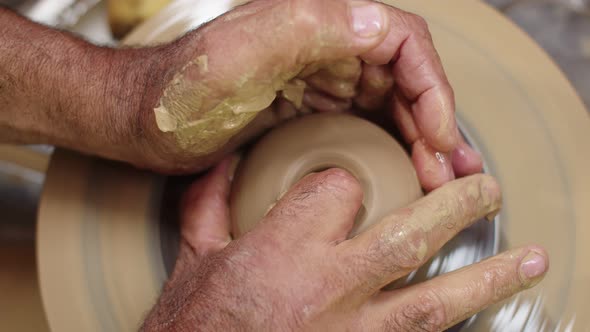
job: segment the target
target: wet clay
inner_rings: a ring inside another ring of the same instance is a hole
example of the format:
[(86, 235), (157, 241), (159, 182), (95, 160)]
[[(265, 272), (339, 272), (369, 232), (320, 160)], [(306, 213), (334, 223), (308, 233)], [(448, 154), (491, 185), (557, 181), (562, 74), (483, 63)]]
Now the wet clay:
[(393, 137), (376, 125), (360, 118), (342, 114), (314, 114), (290, 122), (274, 130), (264, 137), (256, 144), (239, 165), (234, 179), (230, 206), (234, 238), (252, 229), (265, 215), (270, 209), (298, 180), (311, 173), (335, 167), (345, 169), (357, 178), (362, 186), (364, 194), (363, 206), (359, 212), (351, 237), (367, 229), (394, 210), (408, 204), (423, 196), (416, 173), (409, 157), (406, 152)]
[[(461, 330), (474, 331), (568, 330), (585, 332), (590, 326), (590, 315), (585, 314), (590, 306), (590, 266), (587, 262), (590, 249), (590, 176), (590, 154), (586, 146), (590, 140), (590, 120), (581, 102), (559, 69), (523, 32), (480, 1), (458, 0), (453, 7), (442, 1), (383, 0), (388, 3), (425, 17), (456, 95), (458, 116), (469, 139), (484, 156), (488, 171), (500, 181), (505, 204), (499, 217), (500, 241), (498, 251), (533, 243), (543, 245), (549, 253), (551, 267), (545, 279), (535, 288), (487, 309)], [(37, 253), (39, 277), (46, 318), (54, 331), (78, 331), (135, 330), (156, 301), (166, 277), (161, 237), (160, 212), (164, 178), (114, 163), (93, 159), (58, 149), (52, 158), (39, 211)], [(145, 22), (126, 39), (126, 45), (146, 45), (167, 42), (244, 1), (176, 0), (153, 19)], [(474, 243), (458, 246), (424, 267), (423, 278), (461, 267), (479, 257), (479, 247)], [(264, 167), (270, 172), (272, 168), (268, 162)], [(311, 134), (304, 131), (301, 140)]]

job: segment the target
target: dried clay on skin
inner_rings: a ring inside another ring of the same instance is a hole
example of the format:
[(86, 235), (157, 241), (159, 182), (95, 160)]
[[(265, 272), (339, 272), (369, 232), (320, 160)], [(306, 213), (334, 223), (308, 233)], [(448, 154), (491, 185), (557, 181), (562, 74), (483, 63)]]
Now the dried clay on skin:
[(205, 84), (198, 84), (195, 77), (210, 75), (207, 55), (201, 55), (189, 63), (177, 74), (166, 88), (158, 106), (154, 110), (158, 127), (162, 132), (173, 132), (181, 147), (191, 150), (195, 153), (205, 154), (213, 152), (221, 147), (255, 118), (259, 112), (269, 107), (275, 99), (278, 91), (283, 91), (283, 96), (297, 106), (301, 107), (305, 85), (303, 81), (293, 78), (303, 70), (302, 66), (289, 73), (275, 73), (270, 80), (261, 80), (253, 78), (255, 70), (235, 81), (230, 93), (212, 107), (204, 107), (205, 103), (210, 101), (213, 91)]

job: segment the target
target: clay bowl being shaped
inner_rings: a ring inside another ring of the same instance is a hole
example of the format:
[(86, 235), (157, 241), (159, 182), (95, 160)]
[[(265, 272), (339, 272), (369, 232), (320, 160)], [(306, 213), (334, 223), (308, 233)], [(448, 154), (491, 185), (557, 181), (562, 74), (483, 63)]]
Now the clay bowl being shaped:
[[(368, 229), (399, 208), (405, 207), (423, 196), (414, 167), (406, 151), (387, 131), (368, 121), (348, 114), (312, 114), (296, 119), (274, 129), (248, 150), (238, 167), (233, 181), (230, 203), (233, 237), (238, 237), (255, 227), (282, 196), (299, 180), (309, 174), (332, 168), (344, 169), (357, 178), (362, 186), (364, 195), (362, 205), (357, 214), (354, 226), (348, 237), (352, 237)], [(463, 232), (448, 244), (426, 265), (403, 279), (388, 286), (394, 288), (422, 281), (478, 261), (497, 252), (497, 220), (492, 223), (482, 220)]]
[[(421, 15), (428, 21), (434, 40), (456, 94), (457, 114), (463, 134), (484, 157), (486, 172), (499, 179), (505, 203), (495, 223), (480, 222), (462, 233), (422, 269), (409, 276), (405, 283), (453, 270), (482, 259), (497, 251), (532, 243), (543, 245), (550, 255), (551, 268), (544, 281), (534, 288), (491, 307), (456, 329), (474, 331), (587, 331), (590, 327), (590, 266), (587, 262), (590, 251), (590, 175), (590, 118), (572, 87), (546, 54), (528, 37), (505, 18), (479, 1), (456, 0), (451, 7), (444, 1), (389, 0), (384, 2)], [(44, 307), (51, 328), (56, 331), (134, 331), (156, 299), (174, 261), (178, 229), (170, 212), (177, 212), (174, 183), (186, 181), (156, 175), (126, 166), (58, 150), (50, 163), (39, 213), (37, 252), (39, 276)], [(419, 196), (415, 179), (399, 146), (381, 130), (359, 119), (341, 118), (346, 122), (357, 122), (351, 136), (366, 130), (367, 135), (382, 136), (384, 143), (374, 147), (388, 149), (390, 162), (360, 164), (361, 160), (369, 161), (375, 151), (359, 148), (368, 142), (348, 139), (350, 147), (340, 146), (319, 130), (315, 135), (318, 141), (325, 140), (325, 154), (316, 144), (312, 148), (296, 140), (286, 149), (295, 155), (274, 155), (272, 162), (255, 157), (276, 143), (265, 137), (245, 160), (239, 173), (234, 186), (254, 190), (250, 184), (257, 176), (266, 177), (262, 169), (269, 173), (284, 170), (284, 177), (261, 188), (260, 203), (252, 213), (244, 213), (244, 225), (235, 227), (238, 234), (249, 229), (295, 180), (308, 173), (334, 166), (346, 168), (359, 178), (367, 194), (356, 231), (368, 226), (367, 222), (389, 211), (379, 210), (384, 190), (396, 189), (386, 195), (398, 195), (400, 205)], [(137, 28), (125, 41), (128, 45), (151, 44), (168, 41), (243, 2), (239, 1), (182, 0), (173, 2), (160, 13)], [(303, 119), (286, 125), (268, 137), (290, 136), (290, 128), (305, 125), (309, 120)], [(379, 168), (393, 182), (384, 189), (374, 179)], [(233, 210), (242, 209), (245, 200), (234, 195)], [(313, 122), (327, 122), (327, 118), (317, 117)], [(363, 150), (353, 154), (346, 152), (350, 148)]]
[(346, 170), (358, 179), (363, 189), (364, 198), (362, 207), (358, 214), (351, 237), (367, 229), (394, 210), (405, 206), (421, 197), (422, 193), (413, 165), (405, 150), (386, 131), (367, 121), (350, 115), (338, 114), (314, 114), (290, 122), (277, 128), (260, 140), (241, 162), (234, 177), (230, 208), (232, 219), (232, 228), (234, 236), (240, 236), (254, 227), (277, 201), (299, 180), (308, 174), (336, 167)]

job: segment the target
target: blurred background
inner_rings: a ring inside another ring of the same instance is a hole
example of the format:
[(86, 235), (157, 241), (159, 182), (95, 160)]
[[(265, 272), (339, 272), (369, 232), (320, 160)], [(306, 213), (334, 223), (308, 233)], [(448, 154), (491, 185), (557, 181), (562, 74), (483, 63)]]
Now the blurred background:
[[(0, 318), (3, 330), (12, 331), (47, 331), (37, 285), (34, 244), (36, 211), (44, 177), (44, 170), (51, 147), (34, 147), (29, 154), (22, 151), (10, 151), (10, 147), (0, 145), (0, 154), (18, 155), (19, 163), (28, 162), (32, 166), (26, 169), (4, 160), (0, 162), (0, 291), (3, 299), (0, 303)], [(589, 109), (590, 107), (590, 0), (487, 0), (487, 2), (512, 20), (536, 40), (554, 59), (575, 87)], [(9, 6), (36, 21), (78, 33), (94, 43), (113, 46), (135, 26), (156, 13), (171, 0), (113, 0), (109, 1), (87, 0), (0, 0), (0, 4)]]

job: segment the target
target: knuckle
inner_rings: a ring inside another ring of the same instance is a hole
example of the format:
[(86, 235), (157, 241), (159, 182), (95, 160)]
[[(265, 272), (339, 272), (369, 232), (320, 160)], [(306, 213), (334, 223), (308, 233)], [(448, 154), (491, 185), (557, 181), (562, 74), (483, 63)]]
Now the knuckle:
[(448, 228), (453, 228), (459, 222), (464, 223), (469, 222), (476, 218), (485, 216), (488, 213), (498, 209), (501, 204), (500, 189), (495, 179), (488, 175), (474, 175), (457, 181), (452, 185), (445, 187), (437, 197), (428, 202), (433, 204), (432, 208), (436, 210), (438, 215)]
[(408, 33), (416, 37), (420, 40), (425, 40), (431, 42), (432, 38), (428, 24), (426, 20), (422, 17), (418, 15), (412, 13), (404, 12), (400, 18), (401, 20), (402, 26), (404, 26)]
[(408, 25), (417, 31), (424, 32), (429, 30), (428, 24), (426, 20), (421, 16), (413, 13), (406, 13), (406, 20), (408, 23)]
[(445, 98), (447, 98), (448, 102), (452, 104), (452, 109), (455, 109), (455, 94), (454, 90), (452, 86), (445, 75), (444, 75), (441, 82), (440, 86), (440, 90), (442, 94)]
[(319, 47), (313, 47), (321, 36), (322, 18), (323, 11), (318, 7), (322, 1), (306, 0), (285, 0), (281, 3), (284, 9), (284, 19), (282, 23), (281, 31), (286, 39), (291, 39), (296, 42), (290, 44), (290, 56), (293, 56), (293, 61), (298, 64), (307, 64), (317, 56), (319, 51)]
[(429, 30), (429, 27), (427, 21), (421, 16), (413, 14), (412, 17), (414, 24), (422, 30), (425, 31)]
[(391, 248), (393, 254), (391, 257), (392, 263), (405, 270), (412, 270), (417, 268), (424, 264), (424, 261), (426, 253), (426, 241), (424, 232), (420, 232), (413, 235), (411, 240), (405, 242)]
[(483, 274), (481, 282), (482, 286), (478, 287), (484, 291), (484, 295), (494, 302), (500, 299), (502, 299), (512, 294), (517, 289), (522, 286), (519, 278), (511, 278), (512, 271), (506, 271), (506, 266), (502, 264), (496, 264), (489, 267)]
[(243, 240), (239, 243), (233, 243), (227, 247), (228, 250), (215, 257), (218, 265), (224, 267), (228, 271), (236, 271), (240, 273), (246, 273), (261, 264), (260, 258), (261, 256), (253, 246), (249, 245), (248, 241)]
[(446, 316), (444, 304), (438, 295), (433, 291), (428, 291), (419, 297), (416, 301), (417, 302), (402, 306), (399, 311), (393, 314), (391, 318), (386, 321), (386, 324), (392, 327), (391, 330), (416, 331), (440, 331), (444, 329), (446, 325)]
[(307, 31), (313, 30), (317, 28), (320, 22), (319, 17), (316, 10), (314, 10), (314, 1), (306, 0), (288, 0), (287, 2), (291, 19), (297, 28)]
[(403, 224), (395, 228), (382, 234), (375, 242), (375, 248), (369, 253), (370, 259), (386, 273), (392, 273), (401, 270), (412, 270), (421, 266), (427, 257), (428, 248), (427, 243), (427, 235), (423, 230), (417, 229), (411, 225)]
[(492, 177), (488, 175), (476, 175), (466, 180), (460, 190), (460, 195), (459, 195), (461, 206), (468, 209), (471, 215), (477, 214), (480, 209), (490, 210), (498, 207), (500, 196), (500, 189), (496, 180)]

